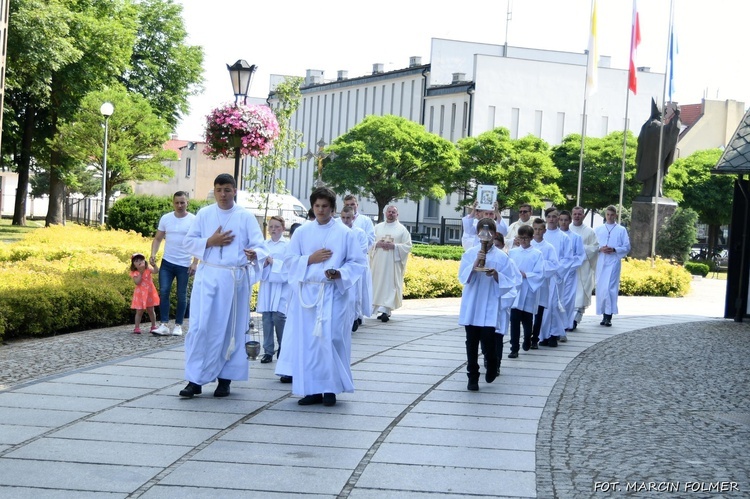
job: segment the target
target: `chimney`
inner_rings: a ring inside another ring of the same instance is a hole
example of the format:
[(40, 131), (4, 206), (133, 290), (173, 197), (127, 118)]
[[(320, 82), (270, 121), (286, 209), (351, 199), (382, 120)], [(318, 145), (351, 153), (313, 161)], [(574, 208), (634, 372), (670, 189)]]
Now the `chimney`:
[(323, 83), (323, 76), (324, 72), (322, 70), (318, 70), (308, 69), (306, 71), (306, 75), (304, 83), (306, 85), (315, 85)]
[(411, 68), (422, 65), (421, 58), (422, 60), (421, 56), (411, 56), (409, 60), (409, 67)]
[(178, 134), (174, 133), (172, 134), (171, 135), (171, 140), (178, 140)]
[(464, 73), (453, 73), (452, 76), (452, 83), (454, 84), (466, 81), (466, 74)]
[(337, 81), (341, 81), (347, 79), (348, 77), (348, 71), (346, 70), (339, 70), (337, 73)]
[(382, 63), (377, 63), (373, 64), (373, 69), (372, 73), (373, 75), (378, 74), (380, 74), (384, 72), (384, 64)]

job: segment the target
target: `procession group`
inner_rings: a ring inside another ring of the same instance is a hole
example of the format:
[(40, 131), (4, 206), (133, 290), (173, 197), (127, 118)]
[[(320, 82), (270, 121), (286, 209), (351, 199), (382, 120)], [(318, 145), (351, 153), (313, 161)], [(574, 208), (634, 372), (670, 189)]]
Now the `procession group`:
[(484, 358), (485, 382), (492, 383), (499, 374), (503, 351), (503, 335), (510, 333), (510, 359), (518, 358), (520, 349), (526, 352), (542, 346), (556, 348), (559, 342), (567, 342), (567, 334), (576, 329), (591, 301), (592, 293), (596, 290), (596, 314), (602, 316), (600, 326), (612, 326), (612, 316), (618, 313), (617, 304), (620, 277), (621, 261), (630, 251), (629, 237), (626, 229), (617, 223), (616, 207), (607, 206), (604, 224), (594, 229), (583, 224), (585, 209), (576, 207), (570, 212), (551, 207), (544, 210), (543, 218), (532, 218), (532, 206), (524, 203), (518, 207), (519, 219), (508, 227), (505, 223), (495, 203), (495, 210), (478, 210), (476, 203), (471, 213), (463, 218), (462, 244), (465, 249), (459, 268), (459, 280), (464, 285), (458, 323), (466, 328), (467, 390), (478, 391), (480, 372), (478, 360), (480, 344)]
[[(264, 335), (262, 363), (270, 363), (276, 354), (275, 372), (283, 383), (291, 383), (292, 393), (300, 396), (299, 405), (323, 404), (329, 406), (336, 405), (336, 395), (354, 390), (350, 365), (352, 332), (357, 330), (363, 319), (373, 314), (384, 323), (402, 303), (404, 270), (411, 247), (410, 233), (399, 221), (396, 206), (385, 207), (385, 221), (376, 225), (367, 217), (358, 213), (357, 198), (351, 195), (345, 197), (345, 206), (337, 218), (335, 193), (327, 187), (316, 188), (310, 196), (311, 219), (295, 229), (289, 239), (283, 236), (286, 228), (284, 218), (275, 216), (268, 221), (269, 239), (265, 241), (255, 215), (235, 203), (236, 183), (232, 175), (220, 174), (214, 181), (215, 204), (204, 207), (194, 216), (185, 211), (185, 193), (179, 192), (173, 196), (175, 211), (162, 216), (150, 257), (154, 261), (162, 240), (166, 240), (162, 268), (166, 259), (178, 256), (184, 264), (185, 278), (194, 268), (195, 276), (190, 301), (190, 323), (185, 339), (185, 376), (188, 383), (178, 394), (188, 399), (200, 394), (204, 385), (217, 381), (214, 397), (228, 397), (232, 380), (248, 380), (248, 363), (244, 346), (250, 318), (249, 303), (253, 285), (260, 281), (256, 311), (262, 314)], [(152, 334), (159, 335), (169, 334), (168, 299), (161, 311), (162, 323)], [(168, 296), (173, 276), (160, 274), (160, 289)], [(175, 328), (181, 328), (184, 312), (183, 302), (179, 298)], [(178, 292), (184, 288), (178, 277)]]

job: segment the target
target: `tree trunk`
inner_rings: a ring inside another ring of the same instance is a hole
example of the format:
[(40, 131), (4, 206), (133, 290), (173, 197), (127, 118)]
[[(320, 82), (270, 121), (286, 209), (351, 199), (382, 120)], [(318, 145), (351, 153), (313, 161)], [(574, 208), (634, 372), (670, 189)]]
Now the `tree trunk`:
[(28, 192), (29, 174), (31, 155), (31, 151), (35, 122), (35, 107), (29, 104), (24, 111), (24, 118), (21, 149), (20, 160), (17, 165), (18, 177), (18, 187), (17, 185), (12, 225), (25, 226), (26, 224), (25, 214), (26, 208), (26, 200)]
[(50, 165), (49, 203), (48, 210), (45, 222), (45, 226), (56, 225), (64, 225), (63, 206), (63, 202), (65, 194), (65, 184), (63, 180), (59, 175), (57, 168), (53, 165), (59, 165), (59, 154), (53, 153), (51, 157)]

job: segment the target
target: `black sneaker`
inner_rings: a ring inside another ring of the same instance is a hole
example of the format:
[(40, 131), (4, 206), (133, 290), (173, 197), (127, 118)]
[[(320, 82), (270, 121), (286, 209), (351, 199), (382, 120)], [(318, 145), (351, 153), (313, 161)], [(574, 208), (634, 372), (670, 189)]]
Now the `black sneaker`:
[(510, 354), (509, 352), (508, 358), (513, 359), (517, 358), (518, 357), (518, 353), (516, 352), (511, 352)]
[(264, 354), (261, 359), (260, 362), (263, 363), (263, 364), (272, 362), (272, 355), (268, 354)]
[(308, 395), (299, 400), (298, 401), (298, 405), (306, 406), (307, 405), (319, 404), (323, 402), (323, 394), (314, 394), (312, 395)]
[(193, 398), (194, 395), (202, 394), (202, 386), (192, 382), (189, 382), (184, 389), (179, 392), (179, 396), (187, 398)]
[(336, 395), (333, 393), (324, 393), (323, 396), (323, 405), (328, 407), (333, 406), (336, 404)]
[(281, 376), (280, 378), (280, 382), (283, 383), (288, 384), (293, 382), (293, 377), (291, 376)]

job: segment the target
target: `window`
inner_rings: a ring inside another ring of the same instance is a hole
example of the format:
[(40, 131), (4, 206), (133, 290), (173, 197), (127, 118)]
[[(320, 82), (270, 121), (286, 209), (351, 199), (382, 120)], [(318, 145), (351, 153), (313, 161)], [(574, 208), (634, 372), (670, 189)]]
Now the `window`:
[(520, 108), (512, 108), (511, 113), (511, 131), (510, 129), (512, 139), (518, 139), (519, 130)]
[(428, 197), (426, 204), (426, 212), (425, 217), (430, 218), (437, 218), (439, 215), (439, 205), (440, 205), (439, 201)]
[(190, 178), (191, 174), (191, 158), (186, 158), (185, 175), (186, 178)]
[(540, 138), (542, 137), (542, 126), (543, 112), (540, 110), (536, 110), (535, 113), (535, 126), (534, 124), (535, 135)]

